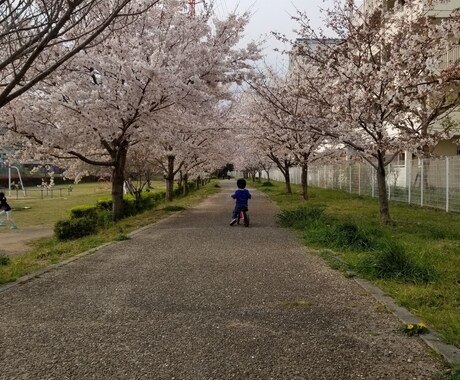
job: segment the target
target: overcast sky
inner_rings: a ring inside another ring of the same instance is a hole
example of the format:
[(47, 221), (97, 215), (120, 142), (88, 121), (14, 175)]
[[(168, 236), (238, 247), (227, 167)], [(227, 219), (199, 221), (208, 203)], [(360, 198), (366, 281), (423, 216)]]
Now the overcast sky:
[(264, 52), (267, 57), (267, 62), (273, 66), (285, 66), (287, 63), (287, 57), (273, 51), (274, 48), (287, 49), (280, 42), (270, 35), (271, 30), (285, 34), (289, 39), (295, 39), (296, 35), (293, 31), (298, 25), (290, 17), (296, 15), (296, 9), (306, 11), (311, 21), (311, 25), (316, 28), (322, 26), (322, 16), (320, 12), (320, 8), (327, 8), (332, 2), (332, 0), (228, 0), (215, 0), (217, 14), (220, 16), (227, 14), (236, 8), (240, 14), (248, 9), (252, 14), (251, 20), (246, 30), (246, 35), (243, 42), (247, 43), (251, 40), (259, 40), (261, 37), (267, 40)]

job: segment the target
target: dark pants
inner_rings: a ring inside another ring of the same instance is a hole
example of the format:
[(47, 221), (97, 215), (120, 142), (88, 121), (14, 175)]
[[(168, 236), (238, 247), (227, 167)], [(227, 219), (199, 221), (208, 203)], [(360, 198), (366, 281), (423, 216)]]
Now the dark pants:
[(233, 211), (232, 215), (232, 219), (237, 219), (238, 215), (240, 212), (241, 211), (248, 211), (248, 207), (246, 206), (240, 206), (236, 205)]

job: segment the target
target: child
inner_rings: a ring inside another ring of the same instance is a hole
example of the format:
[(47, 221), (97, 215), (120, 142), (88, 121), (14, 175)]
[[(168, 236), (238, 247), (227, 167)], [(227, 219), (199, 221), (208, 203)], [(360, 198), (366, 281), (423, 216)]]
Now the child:
[(236, 201), (235, 207), (232, 214), (232, 219), (229, 225), (233, 226), (237, 222), (237, 218), (239, 213), (242, 209), (248, 209), (248, 201), (251, 197), (251, 195), (247, 189), (245, 189), (246, 185), (246, 181), (243, 179), (237, 179), (237, 186), (238, 188), (232, 196)]
[[(11, 225), (10, 229), (16, 229), (17, 227), (11, 217), (12, 210), (8, 203), (4, 193), (0, 191), (0, 215), (4, 213), (6, 213), (6, 218), (10, 224)], [(5, 225), (5, 224), (2, 218), (0, 216), (0, 226)]]

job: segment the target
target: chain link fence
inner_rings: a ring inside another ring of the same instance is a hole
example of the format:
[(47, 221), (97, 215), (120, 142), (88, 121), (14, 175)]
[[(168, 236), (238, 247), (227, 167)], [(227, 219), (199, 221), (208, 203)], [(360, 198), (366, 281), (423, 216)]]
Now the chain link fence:
[[(417, 159), (401, 164), (390, 164), (387, 168), (387, 185), (389, 200), (440, 209), (450, 212), (460, 212), (460, 157), (449, 157), (441, 159)], [(337, 165), (312, 165), (309, 169), (308, 182), (310, 186), (347, 191), (348, 192), (367, 196), (378, 197), (377, 181), (375, 170), (370, 164), (356, 163)], [(301, 184), (301, 168), (292, 168), (290, 172), (292, 184)], [(270, 179), (284, 182), (284, 175), (277, 169), (270, 171)], [(243, 173), (233, 173), (237, 176)], [(261, 173), (264, 178), (267, 174)]]

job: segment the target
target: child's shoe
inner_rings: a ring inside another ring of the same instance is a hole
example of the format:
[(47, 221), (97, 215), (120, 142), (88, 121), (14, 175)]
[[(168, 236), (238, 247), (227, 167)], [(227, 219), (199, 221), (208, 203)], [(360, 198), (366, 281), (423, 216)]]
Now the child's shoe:
[(233, 226), (237, 221), (237, 219), (233, 219), (230, 223), (230, 226)]
[(15, 230), (13, 229), (17, 229), (17, 226), (13, 225), (15, 226), (11, 226), (10, 229)]

